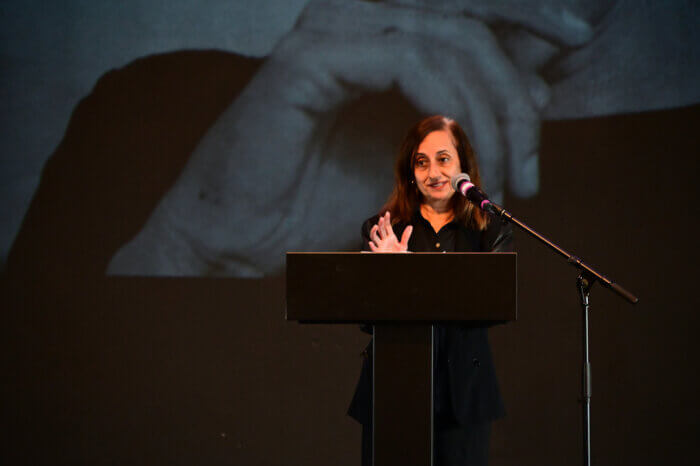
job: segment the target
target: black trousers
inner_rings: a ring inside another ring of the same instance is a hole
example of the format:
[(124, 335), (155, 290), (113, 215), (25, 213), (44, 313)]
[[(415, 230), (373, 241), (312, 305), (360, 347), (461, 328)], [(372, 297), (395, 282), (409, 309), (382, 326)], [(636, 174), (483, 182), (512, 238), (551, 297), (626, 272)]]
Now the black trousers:
[[(450, 422), (447, 423), (436, 421), (434, 429), (435, 433), (434, 446), (434, 466), (487, 466), (488, 462), (489, 445), (491, 425), (491, 421), (465, 426)], [(363, 425), (362, 438), (362, 466), (372, 466), (372, 427), (370, 423), (368, 426)]]

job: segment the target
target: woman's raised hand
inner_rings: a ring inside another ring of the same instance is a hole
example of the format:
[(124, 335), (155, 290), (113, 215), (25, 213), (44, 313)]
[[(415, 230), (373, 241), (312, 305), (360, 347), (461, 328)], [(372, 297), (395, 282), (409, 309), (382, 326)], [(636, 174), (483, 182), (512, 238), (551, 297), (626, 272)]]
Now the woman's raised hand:
[(374, 225), (370, 231), (370, 240), (369, 245), (372, 252), (408, 252), (408, 242), (412, 232), (412, 226), (410, 225), (405, 228), (400, 242), (396, 236), (391, 225), (390, 213), (387, 211), (384, 215), (379, 218), (378, 223)]

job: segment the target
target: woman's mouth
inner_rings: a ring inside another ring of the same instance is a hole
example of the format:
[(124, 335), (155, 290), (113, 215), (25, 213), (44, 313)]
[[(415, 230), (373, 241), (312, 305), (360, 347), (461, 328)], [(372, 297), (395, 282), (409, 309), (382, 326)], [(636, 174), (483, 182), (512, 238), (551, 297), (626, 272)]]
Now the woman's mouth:
[(441, 182), (430, 183), (429, 182), (428, 187), (435, 190), (439, 190), (444, 188), (448, 183), (448, 181), (439, 181)]

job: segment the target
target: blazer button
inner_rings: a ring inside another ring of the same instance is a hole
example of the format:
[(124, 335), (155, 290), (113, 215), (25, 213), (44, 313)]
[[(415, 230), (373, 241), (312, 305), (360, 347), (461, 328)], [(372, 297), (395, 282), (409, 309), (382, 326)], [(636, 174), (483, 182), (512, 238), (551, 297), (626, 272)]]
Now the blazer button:
[(480, 367), (480, 362), (477, 358), (473, 358), (473, 362), (472, 360), (474, 366), (476, 367)]
[(440, 243), (438, 242), (436, 242), (435, 247), (439, 249), (440, 247)]

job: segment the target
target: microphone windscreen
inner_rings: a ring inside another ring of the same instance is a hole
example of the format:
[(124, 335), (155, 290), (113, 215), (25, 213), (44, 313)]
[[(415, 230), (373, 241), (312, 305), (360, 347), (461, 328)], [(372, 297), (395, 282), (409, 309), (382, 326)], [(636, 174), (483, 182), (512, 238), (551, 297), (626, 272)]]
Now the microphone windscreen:
[(457, 191), (459, 190), (459, 184), (464, 181), (470, 182), (471, 181), (469, 175), (465, 173), (461, 173), (459, 174), (453, 175), (451, 179), (451, 185), (454, 190)]

